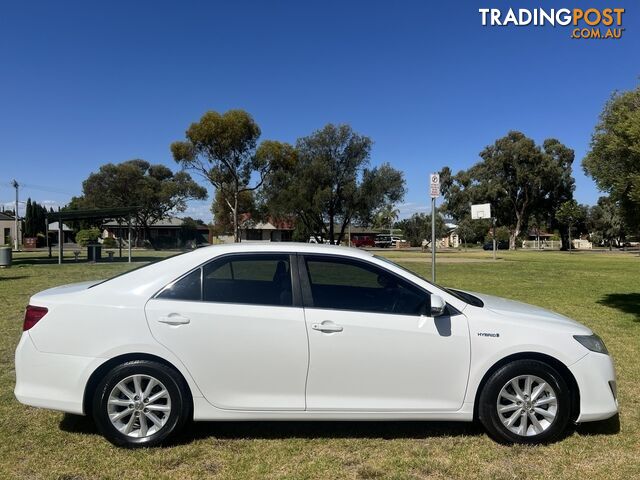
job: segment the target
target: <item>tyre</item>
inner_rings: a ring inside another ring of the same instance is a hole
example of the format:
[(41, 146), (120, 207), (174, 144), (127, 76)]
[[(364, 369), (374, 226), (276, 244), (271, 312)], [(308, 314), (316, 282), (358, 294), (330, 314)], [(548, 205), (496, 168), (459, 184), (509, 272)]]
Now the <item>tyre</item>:
[(559, 438), (565, 431), (571, 415), (570, 391), (562, 376), (551, 366), (543, 362), (535, 360), (518, 360), (501, 367), (491, 375), (484, 386), (479, 399), (478, 412), (479, 418), (490, 436), (499, 442), (506, 443), (534, 444), (551, 442)]
[(95, 390), (92, 407), (93, 417), (100, 431), (109, 441), (118, 446), (131, 448), (140, 447), (151, 447), (160, 444), (179, 431), (191, 416), (191, 405), (184, 380), (174, 369), (157, 362), (145, 360), (135, 360), (116, 366), (106, 374)]

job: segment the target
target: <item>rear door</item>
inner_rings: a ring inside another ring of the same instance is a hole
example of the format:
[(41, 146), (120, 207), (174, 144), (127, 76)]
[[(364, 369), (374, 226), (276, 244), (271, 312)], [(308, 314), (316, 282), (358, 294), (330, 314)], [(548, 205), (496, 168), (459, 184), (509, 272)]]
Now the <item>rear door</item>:
[(305, 406), (305, 384), (308, 361), (308, 346), (303, 310), (300, 304), (294, 265), (289, 254), (268, 254), (253, 253), (222, 256), (174, 282), (147, 303), (146, 312), (149, 326), (155, 338), (182, 360), (208, 401), (219, 408), (253, 410), (303, 410)]
[(421, 315), (429, 308), (429, 293), (387, 270), (366, 261), (330, 255), (305, 255), (299, 266), (305, 303), (305, 315), (309, 334), (310, 360), (307, 388), (307, 410), (360, 411), (453, 411), (462, 407), (468, 377), (470, 354), (469, 335), (466, 317), (452, 310), (453, 316), (446, 315), (434, 318)]

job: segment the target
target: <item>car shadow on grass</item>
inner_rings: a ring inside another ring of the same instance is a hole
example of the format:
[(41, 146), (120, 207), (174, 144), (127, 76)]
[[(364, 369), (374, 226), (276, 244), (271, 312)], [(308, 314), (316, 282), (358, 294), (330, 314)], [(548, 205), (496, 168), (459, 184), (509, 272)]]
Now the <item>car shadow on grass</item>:
[[(477, 436), (485, 434), (483, 428), (478, 423), (464, 422), (388, 421), (220, 421), (206, 421), (204, 422), (191, 422), (175, 439), (172, 445), (187, 444), (196, 440), (209, 438), (221, 440), (262, 439), (325, 438), (346, 439), (350, 438), (415, 439), (450, 436)], [(68, 414), (64, 414), (59, 425), (61, 430), (72, 433), (100, 435), (91, 417)]]
[(0, 276), (0, 281), (19, 280), (27, 278), (29, 278), (28, 276), (24, 275), (16, 275), (12, 276)]
[[(444, 437), (472, 436), (476, 437), (485, 435), (485, 429), (477, 422), (395, 421), (233, 421), (211, 422), (192, 422), (167, 446), (184, 445), (197, 440), (208, 439), (222, 440), (271, 439), (380, 439), (388, 440), (401, 439), (420, 439)], [(608, 435), (618, 434), (621, 428), (618, 415), (611, 419), (579, 425), (567, 431), (567, 435), (575, 433), (581, 436)], [(100, 435), (97, 429), (90, 417), (65, 414), (60, 423), (61, 430), (68, 432), (89, 435)]]
[(577, 434), (581, 436), (611, 435), (619, 434), (621, 428), (619, 414), (616, 415), (606, 420), (584, 423), (577, 425), (574, 429)]
[(640, 293), (612, 293), (606, 295), (597, 302), (602, 305), (615, 308), (625, 313), (631, 314), (635, 316), (635, 321), (640, 321)]

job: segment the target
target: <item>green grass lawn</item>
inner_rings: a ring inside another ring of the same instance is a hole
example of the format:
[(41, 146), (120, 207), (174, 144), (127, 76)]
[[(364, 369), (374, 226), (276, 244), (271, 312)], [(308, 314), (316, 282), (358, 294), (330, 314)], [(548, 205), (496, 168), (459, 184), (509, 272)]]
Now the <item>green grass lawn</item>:
[[(585, 323), (604, 338), (617, 366), (621, 426), (618, 434), (611, 434), (604, 424), (580, 426), (571, 436), (555, 444), (538, 447), (505, 447), (492, 442), (479, 427), (471, 424), (409, 422), (259, 422), (199, 423), (180, 436), (176, 445), (159, 449), (129, 451), (115, 448), (98, 435), (90, 419), (22, 406), (12, 396), (15, 379), (13, 354), (20, 335), (23, 310), (31, 294), (51, 286), (114, 275), (140, 264), (114, 263), (91, 264), (70, 262), (61, 266), (39, 264), (34, 255), (17, 255), (14, 267), (0, 271), (0, 478), (82, 479), (87, 478), (239, 478), (364, 478), (519, 478), (640, 478), (640, 259), (637, 255), (609, 253), (501, 252), (497, 262), (490, 261), (490, 252), (449, 253), (442, 256), (438, 271), (439, 284), (494, 294), (550, 308)], [(391, 251), (384, 254), (428, 278), (430, 274), (430, 254)], [(133, 253), (147, 262), (164, 253)]]

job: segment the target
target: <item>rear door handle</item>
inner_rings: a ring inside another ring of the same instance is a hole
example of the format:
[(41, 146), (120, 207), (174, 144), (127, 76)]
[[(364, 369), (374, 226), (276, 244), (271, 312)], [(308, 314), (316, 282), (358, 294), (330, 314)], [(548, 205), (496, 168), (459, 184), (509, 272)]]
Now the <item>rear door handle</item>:
[(159, 317), (158, 322), (170, 325), (175, 325), (173, 326), (179, 325), (190, 324), (190, 319), (181, 315), (177, 314), (171, 314), (167, 316), (163, 316)]
[(332, 322), (326, 322), (324, 323), (316, 323), (312, 324), (312, 329), (325, 333), (335, 333), (343, 331), (343, 326), (337, 325)]

